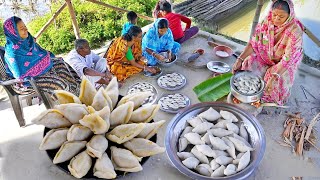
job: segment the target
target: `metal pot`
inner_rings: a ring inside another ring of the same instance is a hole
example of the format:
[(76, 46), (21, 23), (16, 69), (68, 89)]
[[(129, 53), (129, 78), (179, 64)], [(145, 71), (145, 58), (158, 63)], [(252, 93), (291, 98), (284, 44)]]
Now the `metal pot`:
[[(178, 113), (170, 122), (167, 127), (165, 141), (165, 145), (167, 154), (174, 167), (184, 174), (188, 177), (193, 179), (202, 180), (246, 180), (259, 166), (264, 155), (266, 147), (266, 139), (264, 131), (258, 120), (249, 113), (241, 109), (237, 106), (231, 104), (220, 102), (209, 102), (205, 103), (201, 103), (189, 106)], [(248, 132), (249, 136), (249, 142), (255, 150), (251, 152), (251, 159), (249, 165), (243, 170), (233, 175), (228, 176), (224, 177), (209, 177), (198, 174), (197, 172), (189, 169), (183, 165), (181, 161), (177, 155), (178, 149), (178, 143), (180, 136), (186, 125), (188, 119), (192, 118), (205, 111), (211, 107), (218, 111), (223, 110), (228, 111), (232, 113), (239, 119), (239, 123), (243, 123)]]
[[(234, 97), (240, 100), (241, 102), (246, 103), (250, 103), (255, 102), (261, 99), (262, 96), (265, 88), (265, 83), (261, 77), (252, 73), (253, 72), (247, 71), (241, 71), (232, 76), (230, 81), (231, 93)], [(261, 85), (260, 90), (254, 94), (249, 94), (251, 95), (241, 93), (241, 92), (237, 90), (237, 89), (233, 83), (235, 79), (243, 75), (247, 75), (254, 76), (258, 77), (260, 79)]]
[[(177, 55), (174, 55), (174, 59), (170, 61), (169, 59), (166, 59), (163, 61), (161, 61), (157, 59), (157, 61), (160, 65), (165, 67), (169, 67), (176, 62), (178, 58)], [(165, 57), (166, 58), (167, 58), (168, 55), (167, 52), (163, 52), (159, 53), (159, 54)]]

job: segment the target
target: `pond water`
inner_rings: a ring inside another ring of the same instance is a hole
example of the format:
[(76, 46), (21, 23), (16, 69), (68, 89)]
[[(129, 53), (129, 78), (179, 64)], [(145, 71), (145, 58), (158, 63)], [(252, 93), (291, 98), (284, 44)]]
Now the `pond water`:
[(13, 6), (14, 2), (17, 1), (22, 5), (18, 6), (20, 7), (17, 11), (17, 16), (21, 17), (25, 22), (29, 22), (34, 18), (37, 16), (39, 16), (43, 15), (47, 12), (50, 12), (49, 3), (51, 1), (47, 0), (33, 0), (31, 1), (36, 2), (34, 5), (35, 12), (32, 11), (30, 7), (29, 2), (31, 0), (0, 0), (0, 20), (2, 19), (4, 20), (14, 15), (14, 11)]
[[(231, 16), (218, 23), (220, 33), (228, 35), (239, 39), (244, 41), (248, 41), (251, 29), (252, 22), (255, 12), (256, 5), (256, 1), (254, 1), (241, 10), (243, 11)], [(295, 7), (295, 11), (297, 16), (308, 29), (320, 39), (320, 0), (294, 0)], [(320, 61), (320, 49), (305, 33), (304, 35), (303, 44), (304, 48), (304, 52), (312, 59)], [(266, 2), (263, 7), (260, 19), (264, 18), (269, 9), (269, 5), (270, 1), (266, 0)]]

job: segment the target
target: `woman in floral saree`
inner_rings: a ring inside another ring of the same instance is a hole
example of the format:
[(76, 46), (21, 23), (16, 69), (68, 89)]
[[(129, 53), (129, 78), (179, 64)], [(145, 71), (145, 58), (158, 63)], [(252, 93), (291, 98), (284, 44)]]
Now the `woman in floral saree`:
[(155, 74), (155, 69), (153, 68), (147, 67), (144, 61), (146, 59), (142, 55), (141, 42), (142, 34), (142, 29), (136, 26), (132, 26), (127, 33), (120, 37), (114, 40), (110, 46), (106, 54), (107, 61), (110, 68), (110, 72), (117, 77), (118, 81), (122, 81), (133, 75), (138, 73), (144, 70), (149, 71)]
[(290, 90), (293, 84), (296, 70), (303, 56), (302, 49), (302, 36), (303, 32), (301, 23), (297, 20), (295, 16), (293, 4), (291, 0), (277, 0), (273, 2), (271, 10), (265, 20), (257, 26), (254, 34), (245, 49), (238, 58), (233, 67), (233, 73), (240, 69), (252, 71), (263, 76), (266, 86), (264, 94), (262, 98), (263, 102), (270, 102), (282, 105), (286, 103), (290, 95)]

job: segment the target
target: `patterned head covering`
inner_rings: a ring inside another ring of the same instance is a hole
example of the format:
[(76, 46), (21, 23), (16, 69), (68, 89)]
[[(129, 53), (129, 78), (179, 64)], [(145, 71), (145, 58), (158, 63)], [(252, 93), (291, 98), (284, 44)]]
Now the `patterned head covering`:
[[(293, 81), (294, 72), (302, 58), (302, 34), (303, 34), (301, 22), (297, 19), (295, 15), (294, 6), (291, 0), (282, 0), (287, 2), (290, 8), (290, 14), (287, 20), (281, 26), (277, 26), (273, 25), (272, 20), (272, 7), (270, 10), (267, 17), (257, 26), (254, 34), (250, 41), (255, 53), (261, 57), (260, 60), (265, 64), (271, 66), (276, 64), (274, 60), (281, 61), (282, 65), (289, 71), (291, 81)], [(274, 42), (278, 39), (277, 43)], [(275, 3), (276, 1), (272, 2)]]
[(55, 57), (50, 52), (43, 49), (36, 43), (34, 39), (28, 31), (28, 37), (25, 39), (21, 38), (18, 32), (16, 23), (15, 22), (16, 16), (13, 16), (5, 21), (3, 26), (4, 30), (4, 33), (6, 37), (5, 56), (5, 60), (7, 67), (8, 74), (16, 78), (22, 79), (26, 77), (32, 77), (40, 75), (45, 73), (51, 68), (52, 64), (50, 57)]

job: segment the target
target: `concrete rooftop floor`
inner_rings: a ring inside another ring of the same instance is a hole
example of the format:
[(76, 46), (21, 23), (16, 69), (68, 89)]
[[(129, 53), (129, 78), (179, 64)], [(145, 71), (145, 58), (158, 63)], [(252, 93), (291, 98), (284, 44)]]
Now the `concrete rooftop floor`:
[[(301, 176), (304, 180), (308, 179), (311, 180), (320, 179), (320, 153), (312, 147), (310, 151), (305, 151), (304, 157), (299, 157), (292, 153), (290, 149), (279, 145), (275, 140), (281, 140), (280, 136), (283, 130), (283, 123), (286, 117), (285, 113), (302, 112), (302, 115), (308, 123), (320, 109), (320, 71), (302, 64), (301, 64), (297, 73), (295, 83), (292, 90), (292, 94), (288, 103), (289, 108), (285, 109), (272, 107), (264, 108), (262, 112), (256, 117), (263, 127), (265, 131), (267, 142), (266, 151), (263, 159), (260, 165), (249, 179), (262, 180), (273, 180), (288, 179), (293, 176)], [(43, 136), (44, 127), (35, 125), (24, 128), (20, 128), (14, 114), (9, 101), (0, 101), (0, 180), (16, 180), (20, 179), (29, 180), (55, 180), (59, 179), (70, 180), (75, 178), (62, 171), (52, 163), (45, 152), (38, 149)], [(158, 180), (189, 179), (171, 165), (166, 153), (153, 156), (143, 165), (144, 170), (140, 172), (127, 174), (123, 179), (151, 180), (156, 179)], [(164, 72), (179, 72), (186, 76), (187, 80), (187, 85), (182, 89), (178, 91), (188, 96), (193, 104), (200, 103), (192, 89), (194, 86), (210, 77), (211, 72), (205, 68), (196, 69), (184, 66), (180, 63), (168, 68), (164, 67), (162, 68)], [(186, 54), (199, 47), (203, 48), (207, 54), (206, 56), (211, 60), (222, 60), (226, 62), (231, 66), (236, 58), (222, 59), (217, 58), (210, 49), (206, 42), (207, 36), (209, 35), (219, 42), (231, 46), (236, 51), (241, 51), (244, 47), (218, 36), (212, 35), (202, 31), (197, 37), (190, 40), (183, 45), (181, 52), (181, 56)], [(158, 97), (165, 93), (170, 92), (159, 88), (155, 79), (146, 77), (140, 74), (127, 80), (120, 91), (120, 95), (125, 95), (129, 86), (137, 82), (148, 82), (154, 85), (158, 91)], [(155, 121), (162, 120), (167, 120), (166, 124), (158, 131), (158, 144), (164, 147), (164, 141), (166, 126), (175, 115), (159, 111), (154, 119)], [(36, 105), (30, 106), (24, 106), (25, 116), (28, 122), (46, 108), (42, 105)], [(302, 85), (318, 99), (314, 99), (310, 96), (306, 99), (299, 85)], [(315, 127), (319, 131), (319, 122)], [(317, 136), (319, 139), (319, 132)]]

